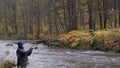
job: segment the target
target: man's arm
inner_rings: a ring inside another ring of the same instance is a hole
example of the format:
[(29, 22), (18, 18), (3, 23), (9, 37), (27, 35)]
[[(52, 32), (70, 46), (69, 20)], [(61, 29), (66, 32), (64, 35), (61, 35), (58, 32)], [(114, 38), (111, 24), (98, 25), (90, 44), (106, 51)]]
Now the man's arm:
[(30, 56), (32, 53), (32, 51), (31, 51), (26, 55)]
[(22, 49), (17, 50), (19, 51), (19, 54), (26, 55), (30, 55), (28, 54), (32, 53), (33, 48), (31, 48), (26, 51)]
[(19, 54), (28, 55), (28, 56), (33, 52), (31, 51), (37, 47), (34, 45), (32, 45), (32, 47), (26, 51), (22, 49), (19, 49), (20, 54), (19, 52)]

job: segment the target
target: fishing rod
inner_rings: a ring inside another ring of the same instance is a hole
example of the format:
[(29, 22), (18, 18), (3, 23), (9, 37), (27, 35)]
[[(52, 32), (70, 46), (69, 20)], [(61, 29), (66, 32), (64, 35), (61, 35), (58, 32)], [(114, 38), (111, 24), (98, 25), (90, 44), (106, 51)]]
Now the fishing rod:
[(41, 43), (42, 42), (43, 43), (47, 41), (43, 40), (42, 39), (48, 34), (49, 30), (47, 30), (43, 36), (41, 36), (39, 40), (33, 41), (34, 42), (32, 44), (36, 45), (36, 48), (34, 49), (38, 49), (37, 44)]

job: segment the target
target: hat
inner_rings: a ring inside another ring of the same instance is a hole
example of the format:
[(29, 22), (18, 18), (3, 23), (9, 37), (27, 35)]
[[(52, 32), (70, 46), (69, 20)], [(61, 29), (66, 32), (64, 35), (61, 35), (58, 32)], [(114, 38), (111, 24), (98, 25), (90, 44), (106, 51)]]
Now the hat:
[(18, 41), (18, 47), (20, 47), (25, 43), (23, 41)]

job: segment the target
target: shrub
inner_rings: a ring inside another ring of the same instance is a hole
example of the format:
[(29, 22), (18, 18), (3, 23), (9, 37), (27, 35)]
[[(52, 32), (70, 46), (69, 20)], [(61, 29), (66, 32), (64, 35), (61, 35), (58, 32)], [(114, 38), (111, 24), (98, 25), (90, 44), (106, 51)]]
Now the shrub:
[(113, 50), (120, 51), (120, 30), (118, 29), (114, 29), (110, 31), (110, 37), (112, 37), (111, 40), (113, 41), (111, 46), (110, 46)]
[(68, 34), (62, 34), (58, 36), (58, 40), (66, 45), (66, 46), (74, 48), (81, 48), (86, 49), (87, 46), (87, 48), (90, 47), (95, 50), (115, 50), (116, 52), (120, 52), (120, 29), (112, 29), (110, 30), (101, 30), (97, 31), (90, 33), (92, 32), (81, 31), (77, 31), (77, 30), (69, 32)]
[(16, 66), (14, 61), (7, 60), (7, 61), (2, 62), (2, 63), (0, 67), (1, 68), (14, 68)]
[[(110, 37), (110, 31), (102, 30), (101, 31), (96, 31), (94, 32), (94, 43), (93, 43), (93, 46), (95, 46), (95, 48), (97, 48), (102, 50), (105, 50), (111, 48), (110, 46), (111, 46), (111, 44), (113, 43), (113, 40), (111, 39), (112, 37)], [(96, 45), (96, 46), (95, 45)]]
[(70, 47), (84, 46), (88, 47), (92, 44), (93, 40), (93, 39), (92, 35), (88, 32), (83, 31), (79, 31), (75, 30), (76, 31), (72, 31), (67, 34), (62, 34), (58, 36), (58, 40), (61, 41), (66, 45)]
[(20, 35), (11, 35), (7, 36), (0, 36), (1, 39), (6, 39), (13, 40), (17, 40), (21, 38)]
[(90, 33), (92, 32), (81, 31), (77, 31), (77, 30), (69, 32), (68, 34), (62, 34), (58, 36), (58, 40), (63, 43), (67, 46), (69, 47), (76, 48), (78, 47), (79, 48), (91, 47), (92, 49), (99, 50), (110, 50), (108, 49), (113, 50), (117, 51), (115, 52), (120, 52), (120, 30), (118, 29), (113, 29), (109, 30), (101, 30), (97, 31)]
[(19, 39), (20, 37), (20, 35), (11, 35), (10, 37), (13, 39)]
[(32, 40), (36, 39), (36, 34), (27, 34), (27, 39)]

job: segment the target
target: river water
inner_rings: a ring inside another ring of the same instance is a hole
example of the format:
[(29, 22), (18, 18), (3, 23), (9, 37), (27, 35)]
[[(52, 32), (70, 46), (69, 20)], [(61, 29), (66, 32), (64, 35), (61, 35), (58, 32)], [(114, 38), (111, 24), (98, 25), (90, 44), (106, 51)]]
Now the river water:
[[(39, 44), (38, 46), (37, 44), (38, 48), (37, 50), (33, 50), (33, 54), (30, 56), (29, 57), (29, 65), (28, 63), (27, 68), (120, 68), (120, 54), (107, 52), (106, 54), (106, 52), (98, 51), (81, 51), (68, 49), (56, 48), (52, 49), (54, 48), (49, 48), (43, 44)], [(17, 47), (17, 45), (13, 43), (18, 41), (11, 41), (1, 40), (0, 43), (0, 58), (3, 58), (3, 56), (5, 60), (14, 60), (16, 63), (16, 52), (15, 54)], [(32, 44), (26, 43), (25, 46), (25, 50), (27, 50), (31, 45)], [(5, 56), (5, 51), (9, 51), (10, 52), (9, 55)], [(13, 44), (13, 46), (6, 46), (6, 44)]]

